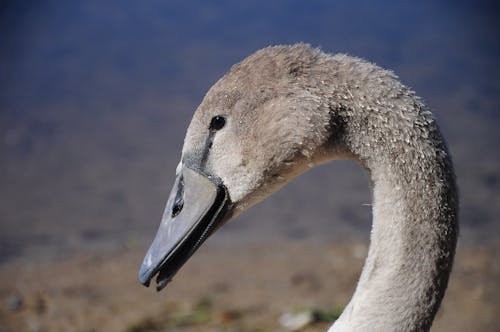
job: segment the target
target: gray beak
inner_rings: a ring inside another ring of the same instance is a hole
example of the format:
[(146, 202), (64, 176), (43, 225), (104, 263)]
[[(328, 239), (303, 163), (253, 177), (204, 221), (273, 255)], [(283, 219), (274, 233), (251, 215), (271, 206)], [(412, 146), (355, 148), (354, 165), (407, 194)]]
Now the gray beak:
[(144, 259), (139, 272), (139, 279), (142, 284), (149, 286), (151, 279), (157, 274), (157, 290), (163, 289), (176, 273), (189, 258), (208, 237), (215, 230), (222, 225), (230, 205), (227, 191), (220, 179), (202, 174), (183, 165), (176, 177), (174, 186), (170, 194), (157, 234)]

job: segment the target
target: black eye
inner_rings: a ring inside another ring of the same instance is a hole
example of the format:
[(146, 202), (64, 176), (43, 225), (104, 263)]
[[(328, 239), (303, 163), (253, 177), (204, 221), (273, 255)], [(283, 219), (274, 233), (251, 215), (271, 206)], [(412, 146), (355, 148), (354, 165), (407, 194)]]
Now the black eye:
[(215, 131), (219, 130), (223, 128), (226, 122), (225, 118), (222, 116), (217, 115), (219, 116), (214, 116), (211, 120), (211, 122), (209, 128), (211, 131)]

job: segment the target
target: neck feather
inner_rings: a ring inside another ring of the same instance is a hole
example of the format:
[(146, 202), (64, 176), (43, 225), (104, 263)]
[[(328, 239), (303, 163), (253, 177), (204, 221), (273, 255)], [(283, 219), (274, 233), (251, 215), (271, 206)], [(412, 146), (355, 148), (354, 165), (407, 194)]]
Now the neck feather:
[(383, 113), (375, 108), (363, 107), (356, 103), (346, 107), (335, 116), (342, 118), (345, 127), (344, 139), (348, 150), (370, 173), (373, 186), (373, 222), (369, 252), (354, 295), (341, 316), (329, 331), (424, 331), (429, 330), (444, 294), (452, 266), (458, 230), (457, 218), (458, 202), (452, 164), (438, 128), (432, 117), (418, 99), (408, 92), (406, 96), (398, 97), (399, 105), (392, 105), (392, 112)]
[(419, 190), (421, 186), (442, 186), (442, 183), (403, 183), (404, 181), (379, 170), (373, 170), (372, 175), (374, 184), (373, 225), (369, 252), (354, 295), (342, 316), (334, 326), (334, 331), (350, 330), (361, 331), (424, 331), (429, 329), (444, 294), (451, 269), (456, 241), (456, 231), (455, 218), (444, 213), (443, 206), (449, 206), (448, 196), (455, 195), (447, 188), (434, 188), (441, 193), (432, 197)]

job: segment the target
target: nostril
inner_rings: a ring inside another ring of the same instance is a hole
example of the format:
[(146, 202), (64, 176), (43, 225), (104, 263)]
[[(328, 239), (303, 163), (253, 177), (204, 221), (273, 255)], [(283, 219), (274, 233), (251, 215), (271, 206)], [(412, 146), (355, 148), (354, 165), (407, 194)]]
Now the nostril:
[(183, 199), (184, 191), (184, 180), (182, 174), (179, 179), (177, 190), (174, 202), (173, 201), (171, 217), (173, 218), (175, 217), (182, 211), (184, 203)]
[(182, 199), (178, 201), (177, 200), (175, 201), (172, 208), (172, 212), (171, 217), (173, 218), (177, 216), (181, 211), (183, 207), (183, 203), (184, 203)]

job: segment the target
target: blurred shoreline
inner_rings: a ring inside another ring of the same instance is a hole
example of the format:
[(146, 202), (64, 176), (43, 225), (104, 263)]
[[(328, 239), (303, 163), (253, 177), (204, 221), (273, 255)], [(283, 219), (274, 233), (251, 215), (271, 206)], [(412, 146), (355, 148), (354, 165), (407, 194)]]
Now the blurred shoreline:
[[(344, 306), (352, 294), (367, 251), (367, 243), (356, 241), (342, 241), (327, 243), (306, 243), (302, 241), (265, 241), (252, 244), (206, 243), (181, 270), (168, 287), (159, 294), (138, 284), (136, 273), (146, 248), (142, 246), (114, 252), (79, 255), (51, 261), (15, 260), (1, 265), (0, 276), (0, 311), (1, 331), (171, 331), (281, 331), (278, 321), (282, 313), (299, 308), (331, 308)], [(500, 248), (498, 243), (494, 245), (459, 246), (448, 290), (432, 331), (496, 331), (500, 326), (500, 320), (495, 311), (499, 307), (500, 291), (500, 265), (495, 255)], [(179, 317), (190, 317), (199, 311), (199, 301), (209, 301), (210, 305), (202, 321), (179, 321)], [(314, 326), (323, 330), (327, 323)]]

